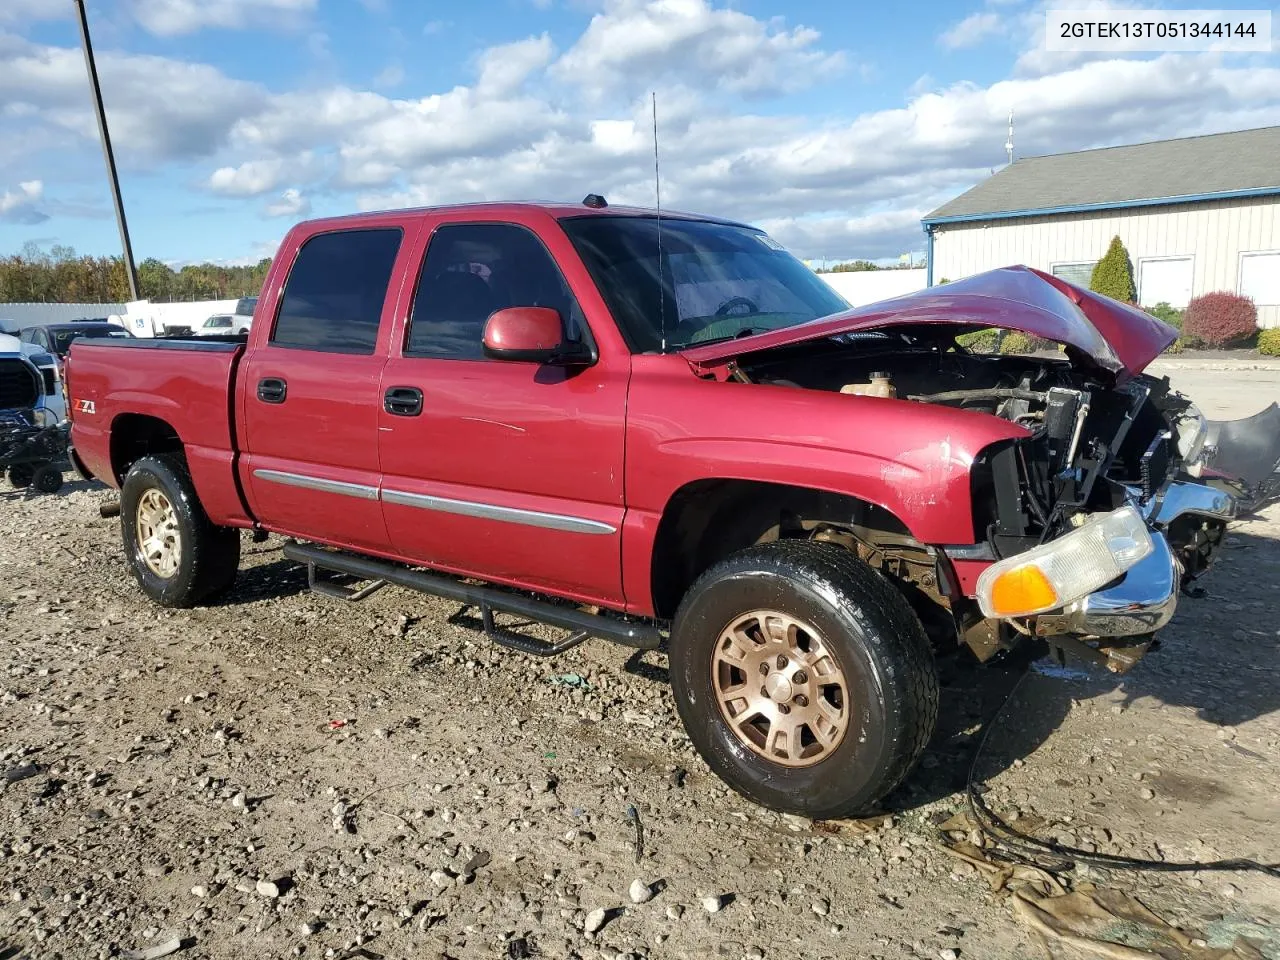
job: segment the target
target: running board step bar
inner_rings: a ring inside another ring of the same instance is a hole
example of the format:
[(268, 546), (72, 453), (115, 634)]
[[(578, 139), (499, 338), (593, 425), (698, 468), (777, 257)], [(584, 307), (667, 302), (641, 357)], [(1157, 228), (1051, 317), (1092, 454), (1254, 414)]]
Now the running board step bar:
[[(323, 569), (363, 580), (393, 584), (480, 608), (485, 632), (493, 641), (531, 655), (552, 656), (580, 643), (589, 636), (643, 650), (658, 649), (662, 636), (656, 626), (588, 612), (491, 587), (467, 583), (454, 578), (318, 546), (290, 541), (283, 546), (283, 554), (287, 559), (307, 565), (309, 586), (333, 587), (316, 578), (316, 569)], [(494, 625), (492, 611), (505, 612), (574, 632), (573, 636), (554, 644), (514, 633)], [(354, 599), (373, 590), (366, 588), (349, 594), (323, 589), (317, 592)]]

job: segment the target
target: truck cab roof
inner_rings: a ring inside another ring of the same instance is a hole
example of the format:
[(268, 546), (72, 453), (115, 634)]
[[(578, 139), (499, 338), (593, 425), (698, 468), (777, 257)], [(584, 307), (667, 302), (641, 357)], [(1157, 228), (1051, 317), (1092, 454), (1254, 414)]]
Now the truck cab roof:
[(700, 221), (737, 226), (747, 226), (737, 221), (686, 212), (635, 206), (589, 205), (583, 202), (532, 201), (516, 202), (495, 201), (451, 204), (366, 212), (301, 221), (295, 228), (311, 232), (336, 227), (351, 228), (367, 222), (376, 222), (390, 216), (430, 216), (440, 214), (455, 216), (473, 213), (489, 218), (518, 220), (532, 213), (541, 213), (556, 219), (564, 219), (595, 216), (652, 218), (660, 215), (663, 219)]

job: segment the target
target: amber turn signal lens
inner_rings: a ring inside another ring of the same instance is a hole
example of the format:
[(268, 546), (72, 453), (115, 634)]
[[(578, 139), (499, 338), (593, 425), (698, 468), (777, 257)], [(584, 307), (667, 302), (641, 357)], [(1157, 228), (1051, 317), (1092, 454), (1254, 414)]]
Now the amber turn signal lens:
[(1010, 616), (1029, 611), (1050, 609), (1058, 605), (1057, 593), (1043, 572), (1037, 566), (1027, 565), (1009, 570), (999, 575), (991, 586), (990, 603), (996, 616)]

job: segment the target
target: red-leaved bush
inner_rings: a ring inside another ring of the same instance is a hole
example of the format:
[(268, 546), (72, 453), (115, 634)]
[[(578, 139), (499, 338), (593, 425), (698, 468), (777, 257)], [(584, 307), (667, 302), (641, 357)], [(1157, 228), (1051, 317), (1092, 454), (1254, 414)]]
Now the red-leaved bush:
[(1212, 292), (1192, 299), (1186, 309), (1183, 319), (1183, 331), (1186, 336), (1196, 338), (1213, 347), (1240, 345), (1251, 341), (1257, 333), (1257, 309), (1249, 298), (1228, 292)]

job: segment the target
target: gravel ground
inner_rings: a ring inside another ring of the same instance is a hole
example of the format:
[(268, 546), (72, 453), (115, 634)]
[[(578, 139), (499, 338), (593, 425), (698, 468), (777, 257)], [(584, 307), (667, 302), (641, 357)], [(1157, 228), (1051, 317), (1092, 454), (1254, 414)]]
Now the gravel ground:
[[(1024, 672), (1020, 661), (979, 668), (960, 657), (943, 660), (942, 724), (921, 765), (875, 822), (815, 824), (766, 812), (729, 793), (693, 753), (675, 715), (661, 654), (638, 655), (595, 641), (547, 663), (492, 647), (455, 605), (389, 588), (356, 605), (308, 595), (303, 572), (280, 556), (280, 539), (249, 543), (235, 590), (220, 605), (186, 612), (149, 606), (123, 568), (117, 522), (97, 517), (106, 489), (77, 482), (55, 497), (0, 491), (0, 958), (194, 957), (659, 958), (993, 958), (1042, 956), (1037, 942), (979, 877), (938, 845), (936, 825), (960, 807), (975, 734)], [(1037, 834), (1097, 850), (1168, 860), (1245, 856), (1280, 862), (1280, 506), (1234, 527), (1203, 599), (1185, 599), (1162, 647), (1125, 677), (1035, 663), (995, 731), (983, 764), (993, 808), (1039, 824)], [(1280, 958), (1280, 881), (1252, 873), (1132, 874), (1080, 868), (1071, 878), (1125, 889), (1172, 922), (1197, 929), (1212, 945), (1248, 932), (1267, 957)]]

